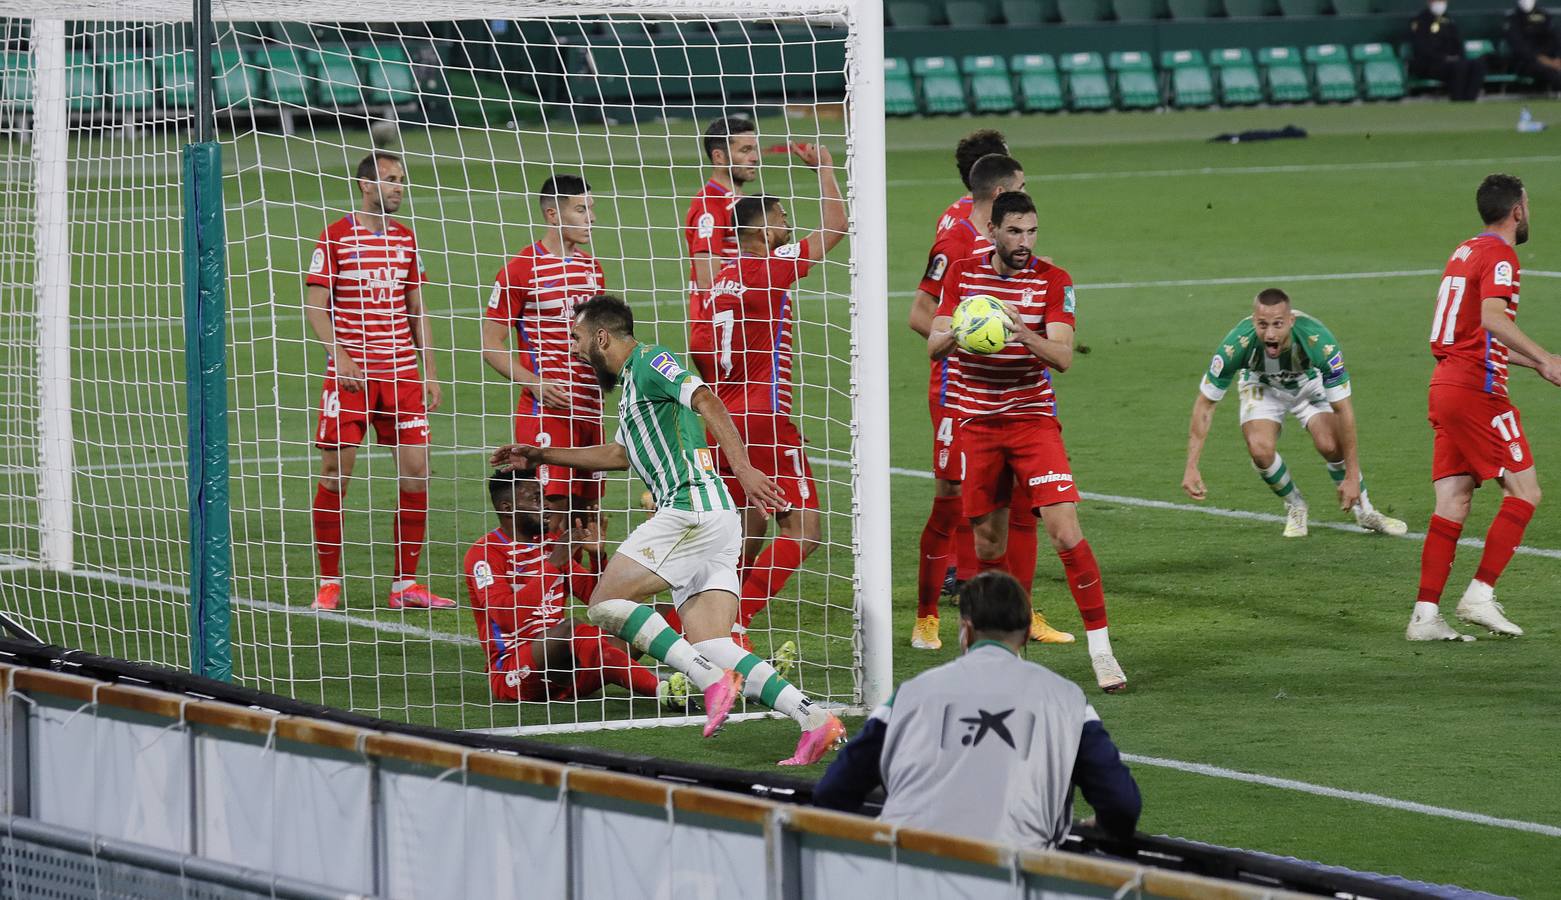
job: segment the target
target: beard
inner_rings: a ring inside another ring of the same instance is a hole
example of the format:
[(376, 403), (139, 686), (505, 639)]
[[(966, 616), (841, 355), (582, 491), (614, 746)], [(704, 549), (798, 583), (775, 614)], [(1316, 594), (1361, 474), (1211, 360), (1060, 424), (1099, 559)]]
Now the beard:
[(619, 373), (612, 371), (608, 366), (604, 355), (599, 348), (593, 347), (587, 351), (587, 361), (591, 368), (600, 388), (604, 394), (609, 393), (615, 389), (619, 382)]
[(1006, 266), (1013, 269), (1020, 269), (1027, 265), (1033, 258), (1033, 252), (1027, 249), (1018, 248), (1009, 252), (997, 251)]
[(1529, 226), (1527, 220), (1517, 223), (1515, 238), (1515, 244), (1520, 245), (1526, 243), (1529, 238)]

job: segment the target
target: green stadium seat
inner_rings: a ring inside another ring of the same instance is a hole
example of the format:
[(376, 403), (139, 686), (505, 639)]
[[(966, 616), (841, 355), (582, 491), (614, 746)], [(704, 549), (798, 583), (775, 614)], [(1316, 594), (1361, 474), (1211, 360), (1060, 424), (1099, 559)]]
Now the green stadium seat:
[(1364, 93), (1366, 99), (1397, 99), (1403, 97), (1406, 91), (1404, 73), (1396, 54), (1391, 45), (1380, 43), (1356, 44), (1351, 51), (1351, 58), (1360, 67)]
[(1351, 16), (1370, 15), (1378, 12), (1376, 0), (1333, 0), (1334, 12), (1340, 16)]
[[(1502, 59), (1497, 47), (1492, 41), (1483, 39), (1470, 39), (1465, 41), (1465, 54), (1470, 59), (1484, 59), (1487, 65), (1485, 80), (1486, 85), (1505, 86), (1520, 82), (1529, 83), (1528, 79), (1507, 70), (1507, 61)], [(1430, 82), (1434, 86), (1440, 86), (1440, 82)]]
[(1325, 102), (1351, 102), (1358, 98), (1359, 92), (1354, 69), (1344, 46), (1337, 44), (1324, 44), (1307, 47), (1304, 53), (1305, 60), (1312, 69), (1312, 78), (1315, 86), (1317, 100)]
[(1295, 47), (1272, 47), (1262, 49), (1259, 53), (1258, 60), (1267, 83), (1269, 100), (1276, 103), (1288, 103), (1305, 102), (1311, 100), (1311, 89), (1300, 52)]
[(74, 112), (90, 113), (99, 109), (102, 99), (104, 78), (102, 70), (91, 53), (70, 53), (67, 60), (66, 88), (68, 109)]
[(916, 114), (919, 110), (909, 65), (903, 58), (885, 58), (885, 114), (891, 116), (907, 116)]
[(1098, 110), (1111, 108), (1112, 94), (1103, 58), (1098, 52), (1079, 52), (1063, 55), (1059, 61), (1059, 69), (1067, 76), (1069, 108), (1076, 110)]
[(1023, 54), (1012, 57), (1009, 67), (1015, 76), (1018, 90), (1018, 99), (1021, 109), (1026, 112), (1052, 112), (1063, 108), (1064, 97), (1059, 72), (1054, 58), (1048, 54)]
[(891, 0), (886, 5), (885, 11), (889, 24), (895, 27), (930, 27), (944, 24), (943, 5), (925, 0)]
[(946, 56), (916, 58), (912, 63), (912, 73), (919, 82), (922, 100), (922, 110), (928, 114), (958, 114), (967, 111), (963, 84), (954, 58)]
[(1112, 0), (1112, 7), (1116, 20), (1124, 22), (1134, 22), (1149, 21), (1168, 17), (1167, 0)]
[(961, 69), (967, 79), (971, 111), (977, 113), (1004, 113), (1013, 111), (1017, 105), (1013, 84), (1006, 62), (1001, 56), (978, 55), (964, 57), (961, 61)]
[(1232, 18), (1254, 18), (1271, 16), (1279, 14), (1278, 0), (1225, 0), (1226, 15)]
[(1209, 58), (1212, 66), (1218, 74), (1220, 104), (1230, 106), (1259, 104), (1263, 99), (1261, 80), (1250, 51), (1243, 48), (1225, 48), (1211, 51)]
[(123, 53), (100, 59), (107, 77), (108, 97), (114, 110), (119, 113), (148, 110), (155, 106), (157, 97), (154, 74), (151, 61), (139, 53)]
[(268, 47), (255, 51), (252, 63), (261, 69), (269, 88), (267, 99), (284, 105), (303, 107), (309, 104), (309, 86), (314, 73), (300, 52), (291, 47)]
[(8, 110), (21, 111), (31, 110), (32, 105), (33, 87), (32, 69), (29, 55), (22, 53), (4, 53), (3, 58), (3, 69), (0, 69), (0, 106)]
[(1223, 4), (1218, 0), (1168, 0), (1168, 11), (1170, 18), (1175, 20), (1202, 19), (1216, 17), (1224, 12)]
[(1207, 63), (1202, 52), (1197, 50), (1164, 51), (1161, 56), (1161, 68), (1169, 73), (1171, 106), (1180, 108), (1208, 106), (1214, 104), (1214, 85), (1212, 72)]
[(315, 67), (319, 77), (312, 84), (314, 96), (319, 104), (329, 107), (355, 107), (363, 104), (362, 81), (349, 48), (344, 45), (335, 45), (309, 54), (309, 60)]
[(1057, 0), (1000, 0), (1000, 9), (1004, 23), (1016, 26), (1029, 26), (1058, 21)]
[(185, 109), (194, 105), (194, 87), (193, 54), (190, 50), (168, 52), (159, 57), (156, 64), (156, 73), (164, 107), (172, 109)]
[(358, 48), (356, 54), (366, 76), (364, 83), (364, 98), (366, 103), (378, 105), (388, 104), (397, 105), (412, 101), (417, 93), (417, 84), (408, 56), (402, 46), (391, 44), (370, 44)]
[(1137, 51), (1116, 51), (1109, 56), (1108, 67), (1115, 77), (1119, 107), (1126, 109), (1155, 108), (1161, 106), (1161, 95), (1160, 84), (1150, 54)]
[(1281, 12), (1285, 17), (1307, 17), (1325, 15), (1329, 13), (1331, 8), (1331, 0), (1278, 0)]
[(244, 53), (236, 49), (224, 49), (213, 52), (213, 69), (214, 77), (213, 94), (214, 106), (218, 109), (247, 108), (254, 103), (275, 100), (272, 96), (265, 93), (266, 87), (261, 70), (247, 61)]
[(1471, 59), (1478, 59), (1495, 56), (1496, 48), (1492, 41), (1484, 39), (1470, 39), (1465, 41), (1465, 55)]
[(1070, 24), (1102, 22), (1108, 20), (1110, 11), (1107, 0), (1058, 0), (1058, 11), (1061, 22)]
[(948, 0), (944, 7), (949, 26), (966, 27), (985, 27), (997, 21), (999, 14), (998, 5), (992, 0)]

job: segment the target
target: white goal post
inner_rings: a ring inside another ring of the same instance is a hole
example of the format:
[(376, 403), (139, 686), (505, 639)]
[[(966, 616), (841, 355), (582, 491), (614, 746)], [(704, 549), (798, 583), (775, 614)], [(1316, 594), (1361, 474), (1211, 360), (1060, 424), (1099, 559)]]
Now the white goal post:
[[(808, 694), (843, 709), (871, 709), (892, 692), (887, 279), (882, 0), (620, 0), (616, 2), (390, 4), (216, 2), (213, 68), (227, 240), (227, 353), (233, 677), (250, 686), (391, 719), (508, 733), (687, 722), (614, 687), (587, 700), (507, 703), (493, 699), (461, 569), (466, 548), (496, 526), (485, 484), (487, 450), (511, 439), (523, 390), (484, 363), (479, 334), (496, 271), (547, 232), (536, 190), (549, 173), (584, 175), (597, 206), (589, 252), (603, 263), (608, 290), (631, 303), (639, 337), (685, 352), (689, 319), (684, 213), (710, 172), (701, 132), (720, 115), (751, 117), (764, 153), (749, 191), (781, 199), (799, 236), (820, 225), (819, 177), (787, 149), (802, 142), (829, 145), (849, 209), (848, 237), (792, 291), (794, 410), (821, 503), (819, 544), (750, 630), (760, 654), (792, 641), (802, 657), (793, 679)], [(193, 139), (192, 6), (163, 0), (114, 3), (0, 0), (0, 610), (53, 644), (180, 668), (192, 665), (183, 298), (181, 149)], [(361, 202), (352, 171), (376, 147), (400, 154), (407, 173), (407, 201), (394, 218), (415, 232), (442, 405), (428, 416), (428, 529), (418, 577), (461, 604), (457, 610), (390, 610), (386, 605), (400, 497), (397, 454), (367, 434), (343, 502), (343, 608), (329, 613), (309, 609), (320, 575), (312, 531), (324, 349), (304, 321), (304, 278), (317, 237)], [(610, 546), (643, 517), (637, 480), (615, 473), (604, 482)], [(607, 399), (609, 439), (617, 402)]]

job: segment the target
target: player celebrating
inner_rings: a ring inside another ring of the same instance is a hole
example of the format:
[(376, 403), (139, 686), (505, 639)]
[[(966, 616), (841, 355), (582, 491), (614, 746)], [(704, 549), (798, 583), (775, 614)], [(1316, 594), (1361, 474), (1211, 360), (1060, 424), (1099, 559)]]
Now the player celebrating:
[(1509, 364), (1533, 368), (1547, 381), (1561, 386), (1561, 362), (1515, 325), (1521, 277), (1515, 248), (1529, 237), (1529, 199), (1520, 180), (1510, 175), (1492, 174), (1479, 185), (1475, 201), (1486, 230), (1460, 244), (1447, 263), (1438, 293), (1430, 334), (1431, 351), (1437, 361), (1429, 386), (1429, 418), (1433, 431), (1433, 486), (1436, 506), (1423, 545), (1418, 596), (1405, 636), (1410, 640), (1473, 640), (1450, 627), (1438, 610), (1475, 489), (1485, 480), (1496, 479), (1504, 492), (1500, 509), (1486, 534), (1480, 565), (1456, 608), (1457, 618), (1499, 634), (1518, 636), (1524, 631), (1505, 617), (1503, 607), (1494, 600), (1494, 586), (1519, 545), (1541, 495), (1534, 459), (1507, 389)]
[(746, 628), (817, 546), (821, 535), (819, 503), (801, 434), (791, 420), (794, 308), (788, 290), (844, 238), (849, 221), (828, 148), (801, 144), (795, 150), (804, 163), (818, 169), (823, 210), (821, 228), (795, 243), (785, 208), (774, 197), (743, 197), (734, 208), (740, 255), (721, 268), (710, 291), (711, 322), (716, 343), (715, 389), (731, 416), (755, 467), (778, 484), (785, 501), (776, 515), (778, 535), (762, 553), (752, 553), (767, 531), (768, 512), (759, 498), (749, 498), (724, 455), (719, 463), (728, 488), (744, 511), (744, 563), (749, 563), (741, 588), (737, 640), (747, 646)]
[(1276, 447), (1286, 414), (1294, 416), (1309, 433), (1339, 493), (1342, 506), (1351, 510), (1362, 529), (1395, 535), (1406, 534), (1407, 524), (1378, 512), (1370, 502), (1358, 463), (1356, 431), (1349, 379), (1338, 340), (1319, 320), (1292, 308), (1288, 294), (1271, 287), (1256, 294), (1252, 315), (1240, 321), (1223, 339), (1201, 381), (1190, 422), (1186, 466), (1182, 487), (1193, 499), (1201, 501), (1208, 495), (1197, 465), (1213, 418), (1215, 406), (1224, 396), (1234, 378), (1240, 372), (1240, 422), (1253, 465), (1288, 510), (1284, 537), (1306, 537), (1308, 509), (1299, 488), (1294, 484)]
[[(482, 329), (483, 359), (499, 374), (523, 387), (515, 418), (515, 440), (519, 443), (558, 447), (582, 447), (602, 444), (602, 395), (589, 366), (571, 357), (571, 331), (574, 307), (605, 289), (606, 281), (602, 265), (583, 249), (590, 241), (595, 207), (588, 182), (578, 175), (554, 174), (541, 185), (538, 198), (547, 229), (541, 238), (512, 257), (496, 277), (484, 314)], [(568, 470), (538, 469), (550, 510), (593, 511), (599, 504), (602, 489), (599, 475), (574, 476)], [(515, 332), (519, 353), (509, 351), (508, 333)]]
[(380, 444), (395, 447), (399, 479), (398, 505), (394, 520), (395, 565), (389, 607), (453, 608), (456, 602), (436, 595), (414, 579), (426, 536), (429, 415), (441, 399), (420, 288), (426, 279), (413, 231), (388, 217), (401, 207), (406, 172), (399, 156), (379, 150), (362, 159), (355, 172), (361, 207), (324, 230), (313, 253), (307, 277), (306, 319), (327, 350), (327, 364), (315, 443), (321, 454), (321, 472), (312, 507), (315, 546), (321, 577), (313, 608), (333, 611), (341, 604), (342, 503), (361, 442), (370, 423)]
[(711, 164), (711, 171), (706, 183), (692, 199), (685, 220), (684, 234), (690, 260), (689, 293), (690, 355), (700, 376), (708, 383), (714, 380), (714, 339), (708, 302), (708, 293), (720, 269), (739, 252), (732, 209), (745, 184), (756, 179), (760, 157), (756, 127), (752, 121), (739, 115), (715, 119), (706, 129), (703, 141), (704, 151)]
[(607, 681), (642, 696), (661, 696), (666, 703), (677, 707), (686, 696), (686, 678), (680, 674), (663, 684), (650, 669), (633, 661), (617, 643), (594, 625), (573, 623), (565, 612), (569, 597), (588, 598), (598, 577), (569, 560), (569, 543), (563, 540), (550, 548), (543, 545), (545, 529), (542, 489), (533, 472), (496, 472), (487, 483), (500, 526), (474, 543), (465, 556), (463, 569), (479, 638), (488, 657), (490, 687), (494, 700), (502, 702), (559, 700), (564, 701), (593, 696)]
[[(749, 463), (747, 452), (722, 402), (699, 378), (684, 370), (670, 351), (634, 339), (632, 311), (621, 299), (603, 294), (576, 307), (574, 354), (591, 365), (604, 391), (621, 384), (620, 427), (613, 443), (587, 448), (544, 448), (517, 444), (499, 448), (491, 460), (499, 467), (526, 468), (544, 463), (594, 471), (632, 469), (653, 493), (657, 512), (635, 529), (611, 558), (588, 601), (591, 622), (689, 677), (704, 694), (707, 737), (721, 727), (739, 692), (796, 720), (803, 731), (795, 753), (781, 765), (812, 765), (845, 735), (841, 722), (780, 677), (771, 665), (738, 646), (730, 636), (738, 612), (736, 567), (742, 542), (735, 504), (718, 474), (704, 434), (710, 429), (745, 492), (758, 506), (781, 507), (785, 501), (777, 486)], [(669, 589), (689, 639), (682, 638), (652, 606), (641, 602)]]
[[(1056, 414), (1049, 369), (1064, 372), (1072, 365), (1076, 300), (1069, 273), (1034, 256), (1039, 216), (1029, 195), (1010, 191), (994, 199), (988, 233), (993, 251), (953, 263), (944, 280), (942, 299), (927, 345), (933, 360), (954, 355), (953, 406), (959, 416), (966, 470), (962, 488), (962, 508), (972, 524), (982, 570), (1004, 568), (1010, 491), (1025, 491), (1031, 509), (1036, 510), (1065, 569), (1069, 588), (1083, 618), (1093, 667), (1100, 687), (1110, 693), (1126, 687), (1126, 679), (1112, 652), (1099, 566), (1080, 526), (1076, 510), (1080, 496), (1073, 479)], [(977, 355), (958, 349), (950, 329), (953, 311), (965, 297), (988, 294), (1004, 304), (1014, 328), (1006, 346), (992, 355)]]

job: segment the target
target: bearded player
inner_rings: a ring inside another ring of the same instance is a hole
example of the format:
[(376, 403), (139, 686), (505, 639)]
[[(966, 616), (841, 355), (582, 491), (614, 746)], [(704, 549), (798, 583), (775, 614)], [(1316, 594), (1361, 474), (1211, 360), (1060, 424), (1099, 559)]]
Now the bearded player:
[(714, 380), (714, 339), (708, 302), (708, 293), (720, 269), (738, 254), (737, 235), (733, 219), (733, 206), (742, 193), (742, 186), (757, 178), (760, 155), (756, 127), (751, 120), (740, 116), (726, 116), (713, 121), (704, 132), (703, 148), (711, 167), (707, 182), (692, 199), (685, 217), (684, 235), (690, 262), (689, 289), (689, 348), (696, 370), (707, 383)]
[[(496, 277), (484, 314), (482, 329), (483, 360), (500, 375), (523, 388), (515, 419), (515, 439), (518, 443), (560, 447), (594, 446), (603, 443), (602, 393), (589, 366), (571, 357), (573, 310), (579, 304), (605, 290), (607, 282), (601, 264), (587, 252), (595, 217), (590, 185), (579, 175), (555, 174), (542, 184), (537, 199), (547, 227), (540, 238), (510, 259)], [(550, 511), (571, 513), (569, 521), (598, 508), (601, 495), (600, 473), (573, 473), (570, 469), (542, 466), (537, 470)], [(513, 331), (518, 351), (511, 352), (507, 338)]]
[(1459, 619), (1503, 635), (1520, 636), (1524, 631), (1507, 619), (1494, 597), (1494, 585), (1517, 549), (1541, 495), (1535, 464), (1518, 411), (1508, 396), (1509, 365), (1534, 368), (1545, 381), (1561, 386), (1561, 362), (1516, 326), (1521, 271), (1515, 249), (1529, 237), (1529, 201), (1520, 179), (1496, 173), (1482, 180), (1475, 201), (1485, 227), (1482, 233), (1461, 243), (1448, 261), (1438, 291), (1430, 332), (1431, 352), (1437, 362), (1429, 386), (1428, 417), (1433, 429), (1433, 485), (1436, 506), (1423, 545), (1418, 596), (1406, 633), (1407, 640), (1473, 640), (1450, 627), (1438, 608), (1475, 490), (1485, 481), (1496, 480), (1504, 494), (1500, 508), (1487, 533), (1479, 566), (1455, 610)]
[(395, 448), (399, 481), (398, 504), (393, 522), (394, 566), (389, 607), (453, 608), (455, 601), (435, 595), (415, 578), (424, 544), (428, 504), (428, 412), (437, 409), (441, 398), (421, 292), (425, 276), (413, 231), (389, 217), (401, 207), (406, 180), (404, 164), (397, 155), (377, 150), (358, 163), (355, 184), (361, 196), (359, 209), (324, 229), (313, 253), (307, 277), (306, 319), (328, 354), (315, 443), (321, 454), (320, 476), (312, 506), (314, 542), (321, 577), (313, 608), (332, 611), (341, 604), (342, 505), (360, 445), (371, 424), (379, 444)]
[(734, 639), (751, 647), (745, 632), (749, 624), (817, 546), (822, 532), (819, 502), (801, 434), (792, 420), (794, 303), (788, 290), (811, 270), (847, 234), (847, 213), (828, 148), (802, 144), (794, 149), (803, 162), (819, 171), (822, 206), (822, 227), (795, 243), (785, 207), (773, 197), (742, 197), (734, 207), (740, 254), (719, 270), (710, 292), (711, 325), (715, 343), (715, 392), (730, 412), (753, 465), (777, 484), (787, 502), (776, 512), (777, 532), (773, 542), (759, 551), (767, 531), (768, 512), (756, 499), (748, 497), (723, 456), (720, 462), (727, 487), (744, 513), (744, 575)]
[(1308, 507), (1276, 448), (1285, 417), (1294, 416), (1308, 432), (1338, 491), (1342, 508), (1349, 509), (1362, 529), (1394, 535), (1406, 534), (1406, 523), (1378, 512), (1371, 503), (1358, 462), (1357, 437), (1350, 382), (1339, 341), (1320, 320), (1292, 308), (1289, 296), (1278, 288), (1268, 288), (1255, 296), (1252, 314), (1241, 321), (1221, 341), (1201, 382), (1191, 417), (1183, 490), (1195, 500), (1203, 501), (1208, 494), (1197, 466), (1217, 405), (1239, 374), (1241, 428), (1254, 466), (1267, 486), (1284, 502), (1288, 514), (1284, 537), (1304, 537), (1308, 530)]
[[(1074, 482), (1056, 414), (1050, 371), (1065, 372), (1072, 365), (1076, 299), (1069, 273), (1033, 255), (1038, 232), (1037, 207), (1026, 193), (1012, 192), (999, 195), (993, 203), (988, 235), (993, 251), (953, 263), (944, 279), (942, 299), (927, 345), (932, 359), (954, 358), (953, 405), (959, 416), (966, 470), (961, 492), (963, 511), (972, 524), (981, 569), (1004, 569), (1011, 490), (1023, 492), (1032, 510), (1036, 511), (1064, 567), (1069, 588), (1083, 618), (1092, 664), (1100, 687), (1109, 693), (1124, 689), (1127, 681), (1111, 649), (1100, 569), (1080, 526), (1076, 508), (1081, 497)], [(1014, 327), (1006, 345), (996, 353), (981, 356), (959, 349), (951, 330), (952, 315), (963, 298), (987, 294), (1002, 302)]]

